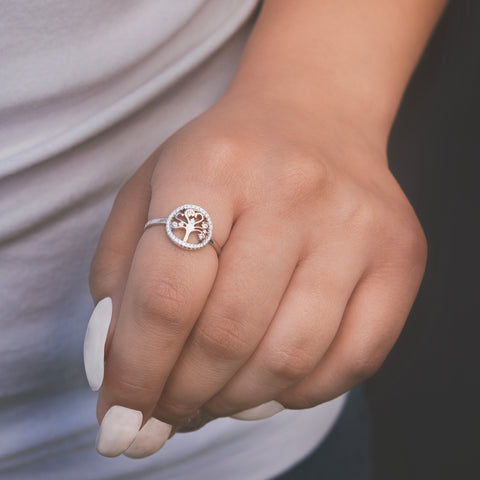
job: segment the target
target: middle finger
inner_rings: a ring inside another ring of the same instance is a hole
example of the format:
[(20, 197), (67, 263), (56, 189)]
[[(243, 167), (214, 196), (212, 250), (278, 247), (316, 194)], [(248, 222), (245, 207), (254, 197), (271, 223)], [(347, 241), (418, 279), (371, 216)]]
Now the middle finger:
[(260, 213), (258, 209), (244, 212), (237, 220), (221, 255), (217, 276), (208, 300), (170, 376), (154, 413), (156, 417), (174, 424), (182, 423), (182, 419), (190, 416), (204, 403), (216, 394), (248, 359), (260, 342), (272, 319), (295, 268), (300, 248), (300, 238), (288, 223), (277, 218), (276, 213), (265, 209)]

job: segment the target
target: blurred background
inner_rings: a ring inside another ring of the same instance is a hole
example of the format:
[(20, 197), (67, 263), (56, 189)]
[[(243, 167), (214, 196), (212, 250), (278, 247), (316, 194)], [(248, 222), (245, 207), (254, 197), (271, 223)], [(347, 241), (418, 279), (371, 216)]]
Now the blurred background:
[(389, 144), (389, 159), (392, 170), (414, 207), (424, 228), (429, 244), (429, 257), (423, 284), (403, 333), (381, 370), (367, 384), (367, 395), (372, 418), (373, 452), (375, 480), (418, 479), (480, 479), (480, 280), (479, 192), (480, 136), (480, 1), (452, 0), (449, 5), (409, 85), (392, 131)]

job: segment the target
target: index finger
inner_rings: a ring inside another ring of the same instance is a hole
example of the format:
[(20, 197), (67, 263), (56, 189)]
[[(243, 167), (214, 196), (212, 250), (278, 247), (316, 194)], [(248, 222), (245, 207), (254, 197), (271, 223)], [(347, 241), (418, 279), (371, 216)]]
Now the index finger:
[[(165, 231), (165, 226), (159, 225), (146, 230), (140, 240), (135, 251), (105, 367), (105, 376), (97, 406), (97, 415), (100, 421), (109, 410), (109, 421), (100, 427), (99, 440), (112, 434), (104, 431), (116, 423), (112, 415), (118, 416), (119, 421), (137, 426), (139, 416), (146, 422), (150, 416), (188, 336), (205, 303), (214, 281), (217, 269), (217, 256), (214, 249), (208, 246), (194, 251), (185, 250), (172, 243)], [(216, 241), (223, 245), (232, 221), (232, 214), (226, 205), (211, 195), (199, 192), (194, 195), (190, 194), (187, 200), (200, 204), (209, 212), (213, 222), (223, 227), (214, 230)], [(174, 194), (168, 195), (164, 189), (152, 193), (149, 218), (166, 217), (179, 203), (175, 199), (181, 197), (181, 187), (174, 190)], [(121, 444), (121, 434), (116, 432), (115, 437)]]

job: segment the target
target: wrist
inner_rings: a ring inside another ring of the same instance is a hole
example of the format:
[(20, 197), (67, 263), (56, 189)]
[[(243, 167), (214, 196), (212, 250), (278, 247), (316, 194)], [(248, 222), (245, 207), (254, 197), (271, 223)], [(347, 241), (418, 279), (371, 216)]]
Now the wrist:
[(363, 139), (377, 149), (378, 145), (385, 151), (389, 133), (405, 87), (429, 36), (445, 4), (445, 0), (406, 0), (399, 2), (362, 1), (304, 0), (293, 3), (288, 0), (265, 0), (259, 18), (246, 47), (234, 79), (226, 93), (227, 97), (243, 98), (266, 105), (282, 105), (283, 110), (302, 112), (300, 116), (308, 116), (312, 125), (326, 130), (325, 120), (344, 129), (350, 135)]
[(312, 150), (322, 157), (341, 162), (387, 166), (386, 148), (387, 136), (365, 119), (335, 103), (326, 99), (321, 108), (316, 108), (297, 96), (287, 97), (276, 96), (269, 90), (242, 88), (235, 87), (228, 90), (213, 109), (225, 113), (220, 116), (225, 118), (228, 130), (243, 132), (252, 130), (256, 134), (264, 131), (262, 138), (272, 138), (275, 144), (282, 143)]
[(250, 105), (256, 110), (262, 109), (271, 112), (270, 119), (274, 121), (276, 115), (294, 118), (297, 123), (298, 130), (302, 131), (305, 137), (309, 136), (313, 141), (317, 138), (320, 132), (331, 134), (335, 131), (342, 135), (343, 141), (352, 140), (361, 144), (366, 148), (385, 152), (389, 133), (392, 125), (394, 116), (386, 116), (375, 103), (375, 99), (359, 94), (354, 90), (353, 86), (344, 88), (333, 82), (316, 82), (313, 86), (303, 82), (300, 88), (293, 80), (289, 86), (285, 80), (281, 85), (270, 84), (263, 82), (259, 85), (252, 81), (233, 83), (221, 100), (234, 104), (242, 104), (248, 109)]

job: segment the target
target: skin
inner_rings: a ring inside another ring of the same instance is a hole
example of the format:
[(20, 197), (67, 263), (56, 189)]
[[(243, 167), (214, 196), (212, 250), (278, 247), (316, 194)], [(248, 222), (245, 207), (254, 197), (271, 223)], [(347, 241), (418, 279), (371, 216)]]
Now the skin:
[[(426, 261), (426, 239), (413, 210), (388, 168), (386, 153), (387, 138), (404, 89), (446, 2), (437, 0), (363, 0), (272, 0), (266, 1), (230, 87), (216, 104), (173, 135), (153, 153), (119, 192), (91, 265), (90, 286), (95, 303), (109, 295), (113, 300), (113, 320), (107, 343), (105, 377), (98, 401), (98, 421), (113, 404), (143, 411), (145, 423), (151, 416), (180, 427), (199, 415), (206, 420), (229, 415), (275, 399), (289, 409), (309, 408), (336, 397), (376, 372), (398, 337), (420, 285)], [(223, 248), (219, 259), (211, 247), (189, 252), (172, 244), (161, 226), (142, 231), (145, 220), (164, 216), (183, 203), (194, 203), (205, 208), (213, 220), (215, 241)]]

